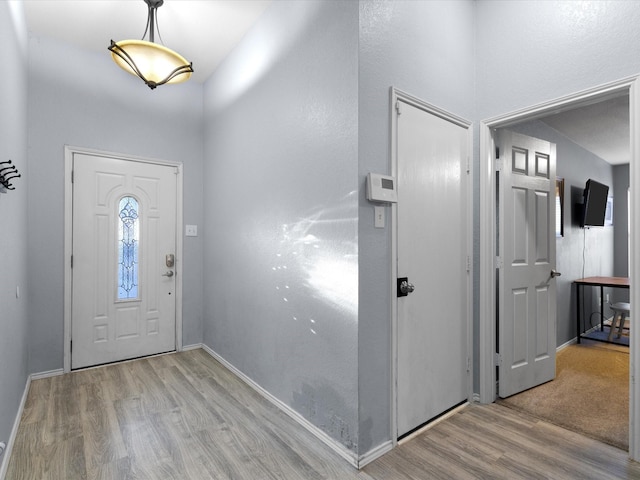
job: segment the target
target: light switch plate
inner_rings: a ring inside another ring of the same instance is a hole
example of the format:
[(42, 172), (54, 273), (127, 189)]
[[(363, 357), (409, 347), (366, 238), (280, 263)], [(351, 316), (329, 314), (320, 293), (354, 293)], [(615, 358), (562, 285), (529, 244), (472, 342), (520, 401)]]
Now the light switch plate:
[(383, 206), (375, 206), (374, 209), (374, 217), (375, 215), (374, 226), (376, 228), (384, 228), (385, 226), (385, 207)]
[(189, 237), (196, 237), (197, 235), (197, 225), (186, 225), (185, 228), (185, 235)]

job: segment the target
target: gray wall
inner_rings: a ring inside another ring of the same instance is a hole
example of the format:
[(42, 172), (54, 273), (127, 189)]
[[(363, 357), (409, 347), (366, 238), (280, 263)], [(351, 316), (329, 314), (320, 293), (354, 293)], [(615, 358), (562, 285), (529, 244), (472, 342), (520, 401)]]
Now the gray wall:
[(361, 1), (360, 6), (359, 109), (359, 247), (360, 305), (359, 326), (360, 454), (390, 438), (391, 360), (390, 320), (391, 316), (391, 252), (390, 209), (387, 208), (387, 226), (385, 230), (374, 229), (373, 207), (364, 197), (364, 178), (368, 172), (390, 173), (389, 87), (393, 86), (462, 117), (472, 120), (474, 116), (474, 20), (475, 10), (473, 1), (424, 1)]
[[(0, 239), (14, 247), (10, 278), (0, 278), (1, 293), (21, 326), (26, 318), (24, 300), (15, 301), (15, 284), (31, 282), (27, 289), (29, 326), (17, 336), (30, 338), (28, 372), (44, 371), (62, 367), (63, 144), (185, 162), (185, 223), (201, 224), (201, 237), (185, 239), (185, 344), (203, 341), (262, 386), (355, 452), (363, 453), (389, 439), (390, 407), (390, 230), (373, 230), (372, 209), (361, 193), (367, 171), (389, 172), (389, 86), (394, 86), (475, 122), (640, 72), (639, 2), (371, 1), (352, 2), (276, 1), (203, 89), (196, 83), (149, 91), (138, 80), (116, 70), (107, 54), (92, 54), (48, 39), (31, 38), (28, 98), (29, 151), (24, 190), (0, 197), (0, 210), (27, 214), (10, 218), (16, 229), (0, 231)], [(8, 145), (24, 158), (24, 132), (14, 120), (7, 126), (6, 104), (13, 119), (23, 116), (24, 72), (19, 68), (2, 78), (2, 130), (12, 135)], [(25, 341), (10, 343), (12, 367), (3, 373), (1, 400), (9, 395), (9, 406), (0, 406), (0, 429), (5, 428), (23, 386)], [(0, 8), (3, 59), (17, 54), (6, 46), (16, 44), (4, 6)], [(478, 143), (476, 138), (474, 244), (478, 253)], [(66, 65), (83, 65), (72, 72), (59, 67), (63, 57)], [(479, 301), (476, 254), (475, 306)], [(27, 275), (23, 264), (29, 251)]]
[[(628, 218), (628, 191), (630, 184), (630, 167), (627, 163), (626, 165), (617, 165), (613, 167), (613, 217), (614, 239), (614, 276), (619, 276), (624, 277), (628, 276), (628, 237), (629, 233)], [(629, 296), (627, 291), (622, 293), (620, 289), (614, 295), (615, 301), (628, 301)]]
[(640, 72), (640, 30), (635, 27), (640, 20), (640, 3), (634, 1), (624, 2), (607, 0), (586, 2), (521, 0), (516, 2), (499, 0), (480, 0), (477, 5), (477, 81), (476, 86), (477, 120), (485, 119), (566, 95)]
[[(28, 173), (27, 156), (27, 37), (22, 16), (18, 15), (15, 22), (10, 10), (23, 6), (16, 3), (0, 2), (0, 62), (3, 66), (0, 84), (0, 161), (13, 160), (23, 177), (14, 181), (15, 190), (0, 195), (0, 252), (2, 259), (0, 270), (0, 366), (0, 441), (8, 442), (24, 389), (28, 372), (28, 337), (27, 294), (28, 290), (27, 273), (27, 181)], [(16, 298), (16, 287), (20, 288), (20, 298)], [(0, 456), (0, 465), (4, 460), (4, 456)]]
[[(590, 178), (614, 188), (613, 175), (613, 167), (601, 158), (579, 146), (540, 120), (508, 128), (512, 130), (556, 144), (557, 166), (557, 177), (565, 179), (564, 212), (564, 237), (556, 237), (556, 269), (563, 274), (556, 279), (557, 289), (557, 345), (560, 346), (576, 337), (576, 286), (572, 283), (575, 279), (592, 276), (612, 276), (614, 272), (614, 229), (610, 227), (601, 227), (581, 228), (579, 214), (576, 210), (575, 205), (583, 202), (583, 192), (586, 182)], [(586, 287), (584, 297), (585, 324), (587, 329), (599, 323), (600, 319), (598, 313), (600, 309), (597, 299), (598, 290)], [(612, 293), (613, 289), (605, 289), (605, 293)], [(609, 316), (611, 312), (605, 308), (605, 315)], [(610, 190), (615, 196), (617, 192)]]
[[(40, 372), (61, 368), (63, 364), (63, 308), (64, 144), (167, 160), (184, 162), (184, 221), (198, 225), (202, 220), (202, 91), (200, 85), (189, 83), (151, 91), (137, 78), (127, 74), (116, 67), (105, 48), (104, 54), (90, 52), (50, 39), (31, 37), (29, 47), (29, 174), (25, 182), (29, 186), (28, 209), (29, 292), (30, 372)], [(184, 344), (201, 343), (202, 295), (202, 252), (201, 237), (184, 240)], [(61, 68), (61, 58), (64, 65), (78, 68)]]
[(358, 406), (358, 279), (357, 194), (358, 4), (354, 2), (275, 1), (205, 85), (204, 236), (205, 343), (255, 382), (349, 449), (358, 451)]

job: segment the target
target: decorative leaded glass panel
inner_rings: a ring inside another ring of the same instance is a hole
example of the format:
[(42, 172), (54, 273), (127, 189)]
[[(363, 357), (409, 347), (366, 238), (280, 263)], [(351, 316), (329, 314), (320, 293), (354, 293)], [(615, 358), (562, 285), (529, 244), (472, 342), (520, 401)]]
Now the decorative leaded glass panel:
[(138, 298), (139, 274), (138, 276), (139, 254), (139, 207), (138, 202), (135, 198), (127, 196), (122, 198), (119, 203), (118, 216), (118, 299), (122, 300)]

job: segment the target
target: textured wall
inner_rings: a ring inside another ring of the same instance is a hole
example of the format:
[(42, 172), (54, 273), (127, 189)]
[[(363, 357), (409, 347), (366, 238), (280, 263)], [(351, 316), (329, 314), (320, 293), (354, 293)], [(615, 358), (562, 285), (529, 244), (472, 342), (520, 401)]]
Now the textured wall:
[[(182, 161), (184, 165), (184, 222), (197, 224), (201, 222), (202, 202), (202, 124), (201, 85), (191, 83), (161, 87), (152, 92), (138, 79), (120, 70), (112, 61), (106, 50), (104, 54), (88, 52), (54, 40), (31, 37), (29, 47), (29, 161), (28, 238), (29, 260), (30, 371), (37, 373), (63, 367), (63, 312), (64, 144), (173, 161)], [(201, 343), (202, 293), (201, 237), (184, 239), (184, 284), (183, 343)], [(65, 64), (83, 66), (75, 69), (60, 68), (60, 59), (65, 59)]]
[(359, 111), (359, 262), (360, 284), (359, 347), (360, 430), (360, 454), (366, 453), (370, 448), (390, 439), (391, 359), (390, 319), (391, 315), (390, 281), (391, 249), (390, 208), (386, 208), (388, 220), (386, 230), (374, 229), (373, 205), (365, 200), (364, 181), (367, 172), (390, 173), (389, 87), (393, 86), (462, 117), (474, 118), (474, 2), (460, 1), (367, 1), (360, 2)]
[(480, 0), (477, 11), (477, 119), (484, 119), (629, 76), (640, 72), (640, 31), (636, 27), (640, 19), (640, 3), (635, 1), (549, 1), (523, 0), (515, 2), (495, 0)]
[(250, 378), (350, 450), (358, 449), (357, 403), (358, 246), (357, 232), (357, 30), (358, 10), (356, 2), (277, 1), (266, 12), (205, 85), (204, 236), (205, 343)]
[[(0, 63), (4, 66), (0, 80), (0, 162), (11, 159), (18, 168), (22, 177), (14, 181), (15, 190), (0, 195), (0, 252), (2, 259), (0, 270), (0, 367), (0, 441), (8, 442), (27, 378), (28, 368), (27, 291), (27, 181), (28, 175), (27, 160), (27, 71), (26, 56), (27, 38), (21, 2), (0, 2)], [(20, 289), (20, 298), (16, 298), (16, 287)], [(6, 456), (0, 456), (1, 464)]]

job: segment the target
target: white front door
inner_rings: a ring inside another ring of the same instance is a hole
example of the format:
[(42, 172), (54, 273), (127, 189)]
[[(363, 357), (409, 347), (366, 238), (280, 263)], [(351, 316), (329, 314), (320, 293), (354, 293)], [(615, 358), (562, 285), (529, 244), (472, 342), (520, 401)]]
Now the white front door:
[(552, 380), (555, 376), (556, 332), (556, 281), (553, 273), (555, 268), (555, 185), (556, 169), (555, 146), (545, 141), (501, 130), (496, 139), (496, 144), (499, 148), (499, 253), (498, 257), (499, 277), (498, 347), (499, 351), (499, 396), (503, 398)]
[(469, 394), (468, 347), (468, 241), (469, 237), (468, 182), (469, 128), (416, 106), (399, 101), (396, 116), (398, 202), (397, 207), (397, 277), (401, 283), (403, 278), (414, 287), (414, 291), (397, 298), (397, 436), (401, 437), (468, 399)]
[(73, 222), (71, 330), (72, 334), (71, 368), (74, 369), (175, 350), (175, 312), (176, 196), (176, 167), (87, 154), (75, 153), (73, 159)]

